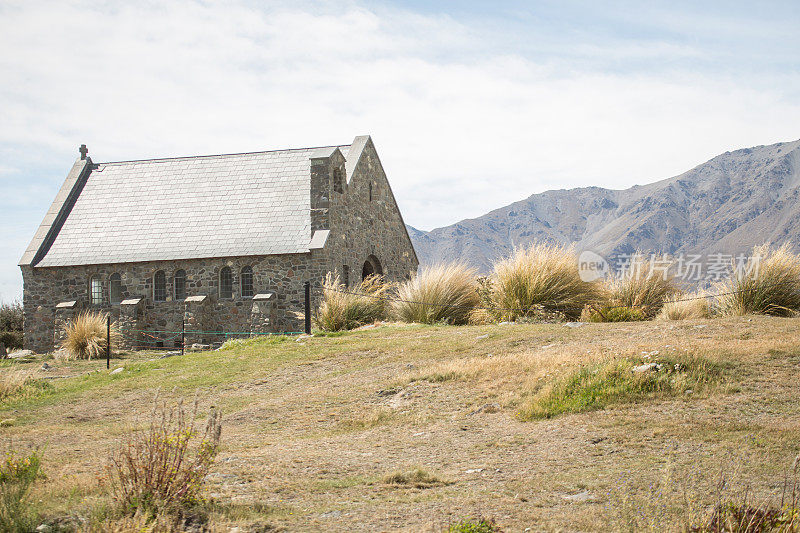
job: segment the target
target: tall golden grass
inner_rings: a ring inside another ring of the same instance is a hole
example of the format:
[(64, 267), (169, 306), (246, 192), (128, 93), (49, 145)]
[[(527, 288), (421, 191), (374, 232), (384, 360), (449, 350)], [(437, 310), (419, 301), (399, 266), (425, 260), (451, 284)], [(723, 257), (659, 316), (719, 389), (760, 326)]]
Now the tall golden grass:
[[(65, 359), (91, 359), (105, 354), (107, 342), (107, 322), (108, 314), (85, 311), (64, 325), (64, 331), (65, 337), (60, 346)], [(121, 337), (116, 323), (112, 323), (110, 340), (112, 349), (118, 345)]]
[(354, 287), (349, 288), (340, 282), (339, 276), (329, 272), (323, 282), (323, 300), (313, 318), (318, 328), (328, 331), (337, 331), (351, 329), (386, 318), (388, 307), (386, 298), (390, 287), (380, 276), (370, 276)]
[(4, 370), (0, 375), (0, 400), (13, 396), (27, 386), (35, 381), (34, 373), (33, 369), (12, 369)]
[(677, 293), (671, 296), (667, 297), (657, 319), (662, 320), (681, 320), (711, 318), (711, 304), (707, 294), (703, 291), (692, 293)]
[(800, 309), (800, 256), (791, 252), (789, 245), (785, 244), (775, 250), (766, 245), (755, 247), (743, 271), (737, 271), (728, 279), (715, 285), (716, 292), (722, 294), (717, 300), (716, 307), (719, 314), (726, 315), (763, 314), (779, 316), (794, 316)]
[(667, 299), (676, 295), (680, 292), (672, 275), (666, 274), (659, 267), (664, 266), (656, 264), (652, 259), (646, 259), (638, 252), (633, 257), (630, 265), (623, 272), (607, 281), (604, 287), (604, 308), (627, 308), (640, 310), (645, 318), (652, 318), (658, 315)]
[(401, 321), (431, 324), (436, 323), (463, 324), (467, 323), (473, 310), (480, 302), (477, 290), (476, 271), (462, 264), (454, 263), (424, 268), (418, 275), (399, 285), (396, 291), (396, 298), (392, 305), (393, 314)]
[(579, 273), (577, 257), (571, 247), (538, 243), (526, 248), (520, 248), (508, 257), (497, 262), (494, 266), (492, 300), (500, 316), (509, 320), (546, 313), (558, 312), (569, 318), (578, 318), (584, 306), (598, 297), (598, 286), (594, 283), (588, 283), (581, 280)]

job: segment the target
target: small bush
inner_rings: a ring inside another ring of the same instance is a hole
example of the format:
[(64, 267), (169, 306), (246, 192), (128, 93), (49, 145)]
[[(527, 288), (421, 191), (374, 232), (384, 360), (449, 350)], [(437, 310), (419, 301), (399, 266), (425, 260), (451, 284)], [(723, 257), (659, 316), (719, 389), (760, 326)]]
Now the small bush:
[(537, 394), (519, 414), (524, 419), (536, 419), (549, 418), (565, 413), (575, 413), (602, 409), (610, 405), (631, 402), (650, 397), (681, 394), (690, 389), (697, 392), (721, 380), (722, 372), (718, 366), (702, 358), (670, 358), (666, 357), (651, 363), (658, 366), (642, 371), (634, 371), (634, 367), (644, 364), (632, 359), (618, 360), (579, 369)]
[[(23, 341), (23, 308), (20, 302), (18, 302), (0, 304), (0, 343), (4, 345), (10, 350), (21, 349)], [(1, 357), (6, 354), (0, 354)]]
[(400, 285), (396, 291), (398, 301), (393, 301), (393, 312), (402, 321), (428, 324), (441, 323), (462, 325), (467, 323), (473, 310), (479, 303), (479, 296), (476, 283), (476, 271), (461, 264), (439, 265), (425, 268), (417, 275)]
[(448, 533), (499, 533), (501, 530), (496, 525), (494, 520), (490, 519), (476, 518), (478, 519), (467, 519), (459, 521), (450, 525), (447, 530)]
[[(64, 326), (65, 337), (61, 344), (61, 348), (67, 358), (82, 359), (88, 360), (105, 354), (107, 342), (107, 313), (94, 313), (86, 311), (80, 314)], [(116, 323), (111, 323), (111, 345), (112, 349), (119, 344), (120, 336)]]
[(577, 318), (587, 303), (595, 300), (598, 296), (597, 284), (582, 281), (579, 274), (578, 259), (571, 248), (546, 244), (535, 244), (528, 248), (518, 249), (509, 257), (494, 264), (492, 302), (500, 317), (508, 320), (545, 314), (560, 313), (569, 318)]
[(700, 292), (701, 293), (677, 294), (667, 298), (657, 318), (660, 320), (677, 320), (700, 319), (709, 318), (711, 315), (711, 306), (709, 300), (704, 293)]
[(387, 296), (390, 286), (379, 276), (370, 276), (355, 286), (350, 288), (341, 283), (338, 276), (329, 272), (323, 283), (323, 301), (316, 313), (314, 319), (316, 324), (320, 329), (328, 331), (337, 331), (353, 329), (376, 321), (385, 319), (387, 315)]
[(446, 485), (451, 483), (442, 480), (436, 476), (431, 474), (421, 468), (417, 468), (409, 471), (397, 472), (384, 476), (383, 483), (391, 485), (400, 485), (409, 486), (417, 488), (428, 488), (439, 485)]
[(774, 251), (767, 246), (756, 247), (743, 271), (735, 272), (731, 278), (716, 285), (716, 292), (725, 294), (718, 299), (717, 310), (722, 315), (762, 314), (780, 316), (792, 316), (800, 310), (800, 256), (791, 252), (789, 246), (787, 243)]
[(33, 483), (42, 476), (40, 469), (41, 461), (39, 454), (35, 451), (25, 456), (19, 456), (12, 451), (8, 451), (0, 461), (0, 531), (7, 532), (30, 532), (36, 527), (36, 517), (28, 500), (28, 494)]
[(50, 384), (35, 378), (33, 369), (9, 369), (0, 373), (0, 401), (3, 401), (30, 393), (40, 392), (50, 387)]
[(221, 419), (219, 411), (212, 407), (202, 436), (194, 425), (199, 404), (195, 401), (193, 410), (187, 412), (181, 401), (172, 409), (160, 403), (157, 397), (148, 430), (129, 433), (125, 442), (114, 451), (108, 470), (108, 477), (115, 500), (121, 505), (123, 513), (130, 516), (139, 513), (155, 516), (159, 513), (183, 514), (202, 500), (200, 493), (205, 478), (216, 457), (221, 435)]
[(652, 260), (644, 260), (641, 254), (636, 253), (632, 258), (631, 265), (619, 275), (608, 280), (604, 288), (606, 305), (612, 307), (623, 307), (640, 309), (648, 319), (657, 316), (667, 299), (679, 293), (673, 276), (666, 275), (657, 269), (657, 265)]
[(648, 319), (647, 315), (640, 308), (622, 307), (587, 307), (582, 316), (582, 320), (592, 322), (622, 322), (643, 321)]

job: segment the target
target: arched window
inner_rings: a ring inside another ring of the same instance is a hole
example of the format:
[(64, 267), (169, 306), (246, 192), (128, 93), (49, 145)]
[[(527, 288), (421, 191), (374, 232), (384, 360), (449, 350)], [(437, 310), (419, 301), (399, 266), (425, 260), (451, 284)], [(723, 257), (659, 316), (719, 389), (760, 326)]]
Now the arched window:
[(163, 270), (159, 270), (154, 274), (153, 283), (153, 300), (159, 302), (166, 301), (167, 294), (166, 285), (166, 278), (165, 274)]
[(186, 272), (182, 269), (180, 269), (175, 272), (174, 279), (174, 293), (176, 301), (185, 300), (186, 296)]
[(373, 200), (373, 184), (370, 180), (369, 187), (369, 201), (372, 202)]
[(122, 292), (121, 277), (119, 273), (114, 273), (110, 276), (110, 280), (109, 295), (111, 304), (119, 304), (122, 300)]
[(252, 268), (250, 266), (246, 266), (241, 269), (240, 285), (241, 295), (242, 298), (252, 298), (254, 295), (253, 272)]
[(365, 262), (362, 268), (362, 281), (372, 275), (383, 275), (383, 272), (381, 264), (377, 257), (373, 255), (370, 255)]
[(233, 296), (233, 280), (231, 268), (226, 266), (220, 270), (219, 281), (220, 282), (219, 297), (222, 299), (231, 299)]
[(103, 293), (102, 282), (99, 276), (93, 276), (90, 280), (90, 301), (91, 305), (103, 305)]

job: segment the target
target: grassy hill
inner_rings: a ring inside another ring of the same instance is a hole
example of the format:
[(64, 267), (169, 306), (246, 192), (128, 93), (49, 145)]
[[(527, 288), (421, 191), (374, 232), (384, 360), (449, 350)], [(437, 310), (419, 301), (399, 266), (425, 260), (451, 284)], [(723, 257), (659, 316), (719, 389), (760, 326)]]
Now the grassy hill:
[[(145, 426), (156, 390), (163, 398), (198, 397), (204, 413), (213, 405), (223, 410), (222, 448), (206, 484), (210, 530), (269, 531), (276, 527), (292, 531), (441, 531), (462, 518), (492, 517), (503, 531), (578, 530), (659, 530), (705, 524), (717, 502), (741, 502), (747, 486), (752, 502), (779, 502), (785, 475), (800, 450), (799, 319), (748, 317), (669, 323), (586, 324), (573, 328), (558, 323), (456, 327), (386, 326), (331, 337), (254, 339), (231, 349), (160, 359), (156, 353), (140, 353), (111, 361), (125, 370), (111, 375), (102, 361), (74, 362), (45, 361), (53, 368), (41, 371), (42, 360), (19, 362), (0, 361), (0, 374), (31, 367), (50, 385), (29, 387), (0, 401), (0, 440), (19, 449), (40, 445), (46, 479), (35, 486), (34, 499), (46, 517), (81, 516), (97, 528), (125, 528), (125, 523), (103, 523), (102, 509), (110, 503), (100, 479), (112, 449), (129, 429)], [(632, 368), (652, 362), (663, 365), (660, 372)]]

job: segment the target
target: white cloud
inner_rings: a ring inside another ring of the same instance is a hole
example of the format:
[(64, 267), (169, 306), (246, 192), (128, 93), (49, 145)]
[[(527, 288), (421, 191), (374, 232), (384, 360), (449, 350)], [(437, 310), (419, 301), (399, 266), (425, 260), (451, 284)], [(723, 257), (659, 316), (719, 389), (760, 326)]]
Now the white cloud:
[[(182, 2), (135, 2), (94, 6), (89, 3), (4, 4), (0, 10), (0, 68), (5, 78), (0, 88), (0, 149), (17, 157), (3, 162), (1, 190), (21, 188), (26, 219), (18, 229), (25, 236), (3, 244), (1, 253), (16, 260), (39, 221), (29, 212), (32, 197), (46, 210), (80, 142), (86, 142), (95, 161), (189, 154), (229, 152), (348, 142), (354, 135), (372, 133), (407, 222), (426, 229), (475, 215), (546, 189), (590, 185), (621, 187), (671, 176), (728, 149), (797, 138), (800, 105), (786, 96), (800, 87), (799, 75), (786, 73), (768, 90), (769, 82), (676, 68), (668, 59), (696, 59), (703, 51), (683, 44), (648, 42), (626, 47), (617, 41), (565, 44), (564, 56), (533, 57), (499, 46), (505, 38), (447, 16), (426, 16), (395, 9), (321, 3), (259, 9), (247, 4)], [(641, 73), (582, 68), (599, 56), (605, 61), (664, 61), (665, 67)], [(34, 176), (21, 147), (36, 147), (36, 152), (67, 163), (60, 173)], [(3, 264), (0, 284), (17, 275), (15, 266)], [(562, 58), (583, 58), (574, 64)]]

